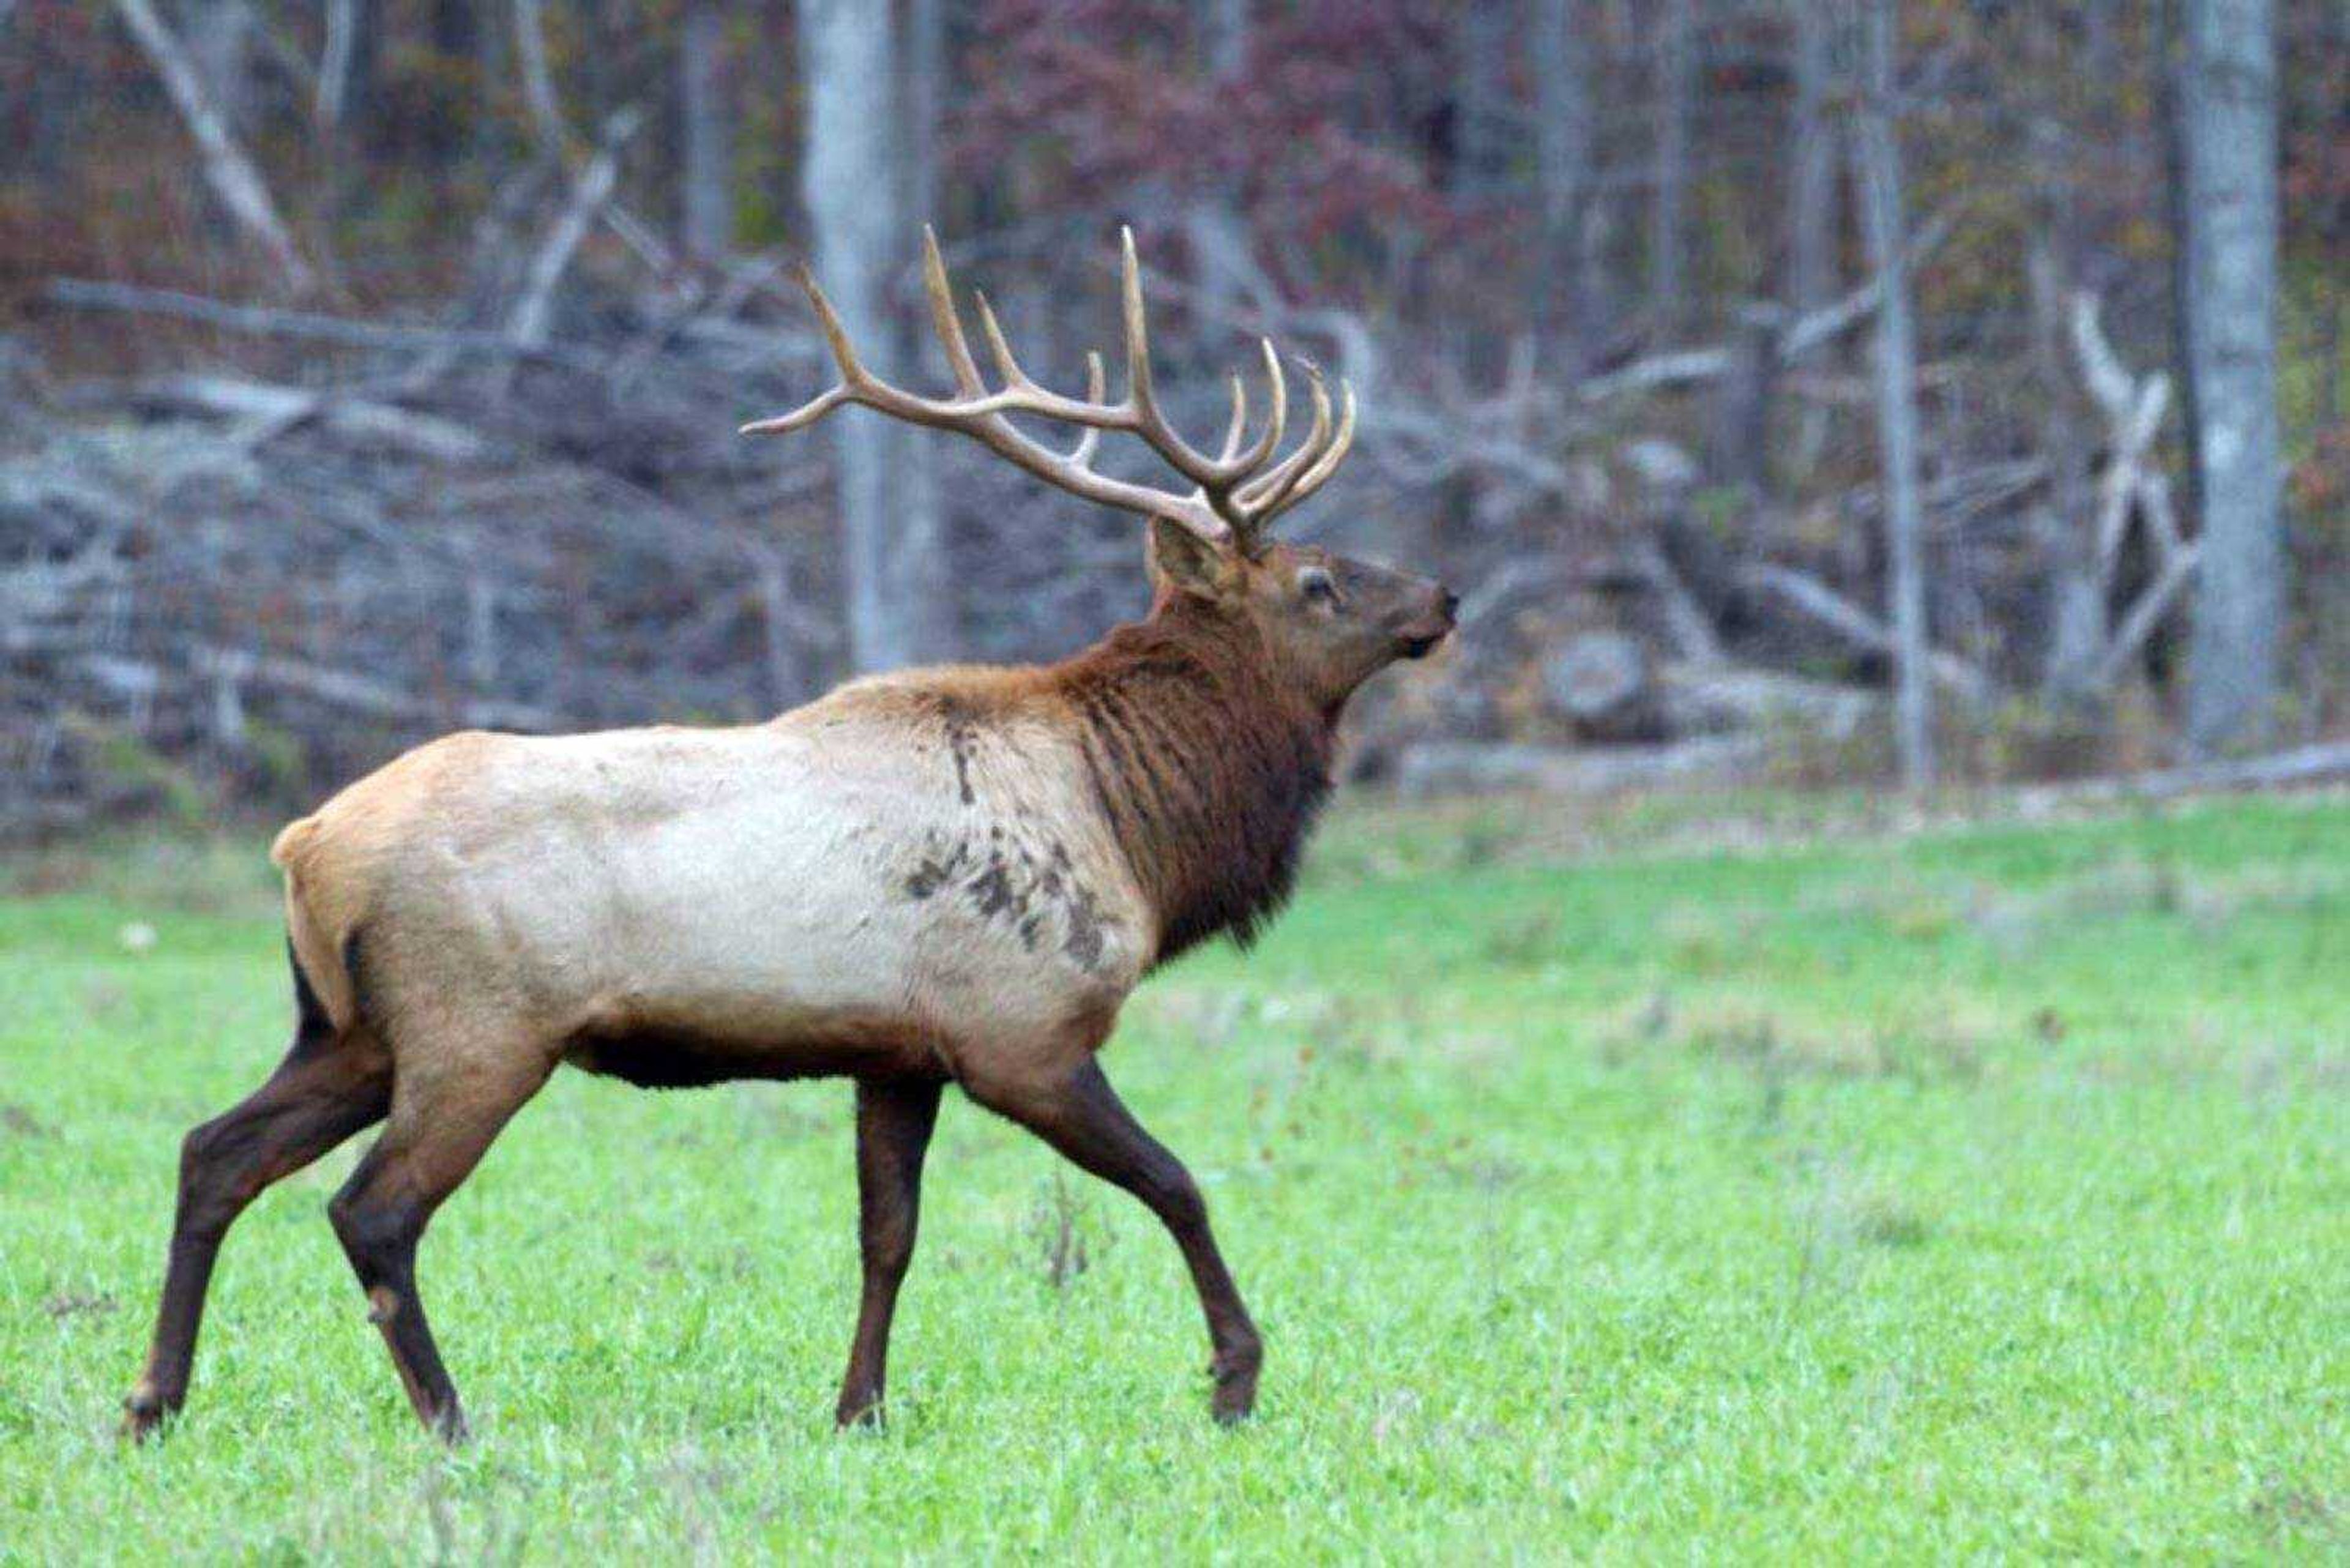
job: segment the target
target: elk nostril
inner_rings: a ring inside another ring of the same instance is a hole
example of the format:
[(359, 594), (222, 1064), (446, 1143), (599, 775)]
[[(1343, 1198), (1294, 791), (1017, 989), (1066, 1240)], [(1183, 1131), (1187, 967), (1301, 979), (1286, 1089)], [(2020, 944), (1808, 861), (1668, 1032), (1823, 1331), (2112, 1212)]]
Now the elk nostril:
[(1445, 589), (1440, 594), (1440, 608), (1445, 618), (1450, 620), (1454, 618), (1460, 604), (1459, 595), (1452, 590)]

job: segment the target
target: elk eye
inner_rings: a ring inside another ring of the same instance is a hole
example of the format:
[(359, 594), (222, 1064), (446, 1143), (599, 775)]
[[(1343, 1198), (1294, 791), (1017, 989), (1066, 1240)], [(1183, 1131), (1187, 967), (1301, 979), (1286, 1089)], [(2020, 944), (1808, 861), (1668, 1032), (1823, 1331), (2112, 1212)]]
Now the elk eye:
[(1304, 597), (1310, 602), (1334, 605), (1337, 599), (1337, 592), (1334, 582), (1328, 573), (1319, 568), (1308, 568), (1301, 573), (1298, 580), (1300, 591)]

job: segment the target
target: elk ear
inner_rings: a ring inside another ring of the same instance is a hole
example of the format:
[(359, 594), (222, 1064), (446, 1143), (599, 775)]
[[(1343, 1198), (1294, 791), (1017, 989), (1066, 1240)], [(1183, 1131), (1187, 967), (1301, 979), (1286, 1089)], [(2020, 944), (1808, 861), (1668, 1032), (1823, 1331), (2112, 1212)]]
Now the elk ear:
[(1148, 555), (1149, 572), (1154, 587), (1165, 587), (1202, 598), (1218, 599), (1229, 590), (1232, 576), (1232, 557), (1181, 524), (1156, 515), (1149, 520)]

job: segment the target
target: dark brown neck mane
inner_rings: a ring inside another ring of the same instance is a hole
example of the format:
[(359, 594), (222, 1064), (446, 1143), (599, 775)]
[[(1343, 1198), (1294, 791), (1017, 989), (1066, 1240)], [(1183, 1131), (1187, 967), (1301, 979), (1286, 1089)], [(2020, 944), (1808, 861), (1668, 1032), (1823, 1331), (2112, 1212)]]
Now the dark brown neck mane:
[(1253, 628), (1180, 599), (1164, 600), (1144, 622), (1117, 628), (1097, 644), (1055, 669), (1055, 683), (1074, 712), (1096, 796), (1133, 871), (1159, 914), (1159, 962), (1226, 931), (1246, 947), (1290, 896), (1304, 840), (1329, 790), (1336, 716), (1284, 690), (1268, 668), (1266, 652)]

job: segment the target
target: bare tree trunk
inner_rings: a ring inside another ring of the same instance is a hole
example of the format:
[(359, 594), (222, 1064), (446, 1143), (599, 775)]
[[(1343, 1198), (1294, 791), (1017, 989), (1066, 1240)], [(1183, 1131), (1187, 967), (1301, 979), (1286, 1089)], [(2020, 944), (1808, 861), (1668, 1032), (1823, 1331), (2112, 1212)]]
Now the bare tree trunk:
[[(1451, 100), (1453, 145), (1448, 189), (1465, 208), (1486, 209), (1506, 198), (1512, 113), (1508, 79), (1514, 6), (1507, 0), (1465, 0), (1453, 10), (1455, 57)], [(1508, 345), (1476, 312), (1463, 312), (1452, 332), (1458, 366), (1471, 385), (1490, 386), (1504, 374)]]
[[(2046, 567), (2048, 639), (2042, 663), (2041, 694), (2053, 707), (2086, 720), (2098, 714), (2106, 694), (2095, 678), (2109, 644), (2109, 616), (2092, 497), (2094, 444), (2085, 429), (2064, 346), (2069, 301), (2084, 273), (2080, 183), (2075, 177), (2079, 143), (2054, 105), (2032, 116), (2026, 129), (2033, 206), (2025, 270), (2033, 328), (2033, 365), (2045, 404), (2043, 447), (2049, 465), (2049, 501), (2033, 514)], [(2069, 65), (2073, 44), (2054, 10), (2032, 33), (2023, 68), (2055, 75)]]
[[(903, 337), (892, 328), (889, 286), (896, 258), (911, 244), (895, 129), (898, 87), (891, 7), (867, 0), (806, 0), (800, 9), (800, 52), (808, 114), (802, 189), (814, 231), (816, 265), (852, 341), (874, 345), (884, 363), (873, 369), (893, 379), (904, 374)], [(875, 418), (833, 421), (851, 657), (858, 670), (872, 670), (920, 661), (937, 640), (948, 566), (934, 511), (910, 506), (903, 480), (908, 446), (920, 435)]]
[(723, 0), (687, 0), (680, 28), (678, 91), (681, 109), (681, 225), (683, 248), (702, 259), (721, 259), (733, 248), (732, 138), (723, 60), (725, 9)]
[(1793, 0), (1796, 37), (1794, 66), (1796, 95), (1793, 140), (1794, 171), (1789, 213), (1789, 293), (1798, 313), (1813, 312), (1825, 304), (1835, 291), (1836, 134), (1827, 108), (1834, 67), (1833, 21), (1825, 0)]
[(632, 109), (623, 111), (608, 122), (598, 149), (574, 182), (571, 194), (528, 266), (524, 287), (508, 318), (507, 337), (518, 348), (542, 348), (549, 337), (555, 294), (585, 237), (611, 198), (618, 182), (619, 152), (637, 129), (638, 117)]
[(2272, 719), (2284, 599), (2282, 464), (2275, 380), (2275, 320), (2277, 296), (2277, 99), (2272, 10), (2269, 0), (2187, 0), (2182, 114), (2187, 252), (2186, 326), (2195, 395), (2193, 444), (2203, 512), (2202, 576), (2197, 593), (2190, 657), (2189, 736), (2199, 753), (2261, 737)]
[(1599, 303), (1587, 223), (1593, 182), (1595, 127), (1588, 43), (1582, 31), (1587, 20), (1575, 0), (1535, 0), (1532, 54), (1537, 86), (1537, 157), (1542, 213), (1542, 251), (1537, 316), (1550, 327), (1557, 342), (1556, 358), (1569, 375), (1580, 375), (1592, 350)]
[[(899, 177), (904, 206), (915, 222), (936, 223), (939, 192), (938, 129), (949, 87), (945, 0), (899, 0), (905, 47), (898, 52)], [(929, 333), (918, 330), (910, 336), (928, 342)]]
[(205, 177), (231, 214), (270, 259), (291, 294), (307, 293), (316, 281), (281, 218), (262, 178), (235, 139), (198, 70), (148, 0), (116, 0), (116, 5), (134, 37), (156, 68), (199, 150)]
[(257, 20), (245, 0), (203, 0), (182, 10), (188, 53), (230, 133), (243, 135), (249, 128), (252, 111), (252, 67)]
[[(1839, 126), (1830, 108), (1836, 74), (1836, 17), (1829, 0), (1791, 0), (1795, 26), (1794, 73), (1796, 94), (1791, 140), (1787, 288), (1790, 303), (1798, 317), (1815, 312), (1834, 297), (1838, 285)], [(1814, 401), (1798, 409), (1786, 468), (1790, 481), (1807, 477), (1816, 466), (1830, 433), (1828, 410)]]
[[(1186, 214), (1188, 235), (1197, 272), (1201, 303), (1199, 314), (1211, 323), (1229, 320), (1243, 296), (1253, 291), (1257, 282), (1253, 257), (1253, 240), (1233, 191), (1220, 188), (1199, 195)], [(1238, 89), (1246, 75), (1251, 26), (1251, 0), (1197, 0), (1203, 63), (1212, 81)]]
[[(939, 476), (941, 453), (938, 443), (906, 427), (894, 427), (899, 527), (911, 549), (919, 540), (919, 554), (898, 561), (906, 602), (902, 613), (917, 633), (906, 654), (909, 659), (937, 659), (954, 656), (962, 641), (951, 525)], [(946, 0), (900, 0), (904, 46), (899, 52), (897, 161), (903, 228), (941, 220), (939, 130), (950, 89)], [(936, 351), (925, 311), (902, 309), (894, 312), (899, 334), (897, 363), (910, 369)]]
[(2203, 512), (2200, 466), (2192, 454), (2194, 433), (2201, 428), (2195, 363), (2189, 342), (2189, 237), (2184, 97), (2186, 10), (2190, 0), (2156, 0), (2156, 39), (2151, 86), (2158, 102), (2163, 171), (2163, 210), (2169, 240), (2170, 328), (2173, 367), (2191, 448), (2185, 475), (2189, 510), (2199, 519)]
[(1936, 770), (1930, 712), (1930, 657), (1927, 628), (1922, 517), (1918, 493), (1917, 414), (1914, 400), (1915, 352), (1908, 262), (1904, 244), (1902, 171), (1895, 117), (1897, 0), (1868, 0), (1864, 18), (1861, 59), (1863, 94), (1856, 140), (1856, 172), (1871, 266), (1882, 279), (1876, 335), (1877, 402), (1890, 563), (1889, 608), (1896, 646), (1898, 685), (1896, 729), (1904, 782), (1912, 791), (1931, 786)]
[(2058, 244), (2044, 218), (2030, 242), (2027, 269), (2033, 307), (2034, 367), (2047, 402), (2045, 447), (2049, 456), (2051, 501), (2036, 512), (2040, 546), (2047, 562), (2048, 641), (2043, 661), (2042, 691), (2050, 703), (2085, 714), (2093, 711), (2103, 697), (2095, 677), (2108, 643), (2108, 612), (2097, 566), (2097, 532), (2085, 521), (2090, 514), (2088, 448), (2062, 351), (2069, 269), (2058, 258)]
[(555, 90), (546, 53), (540, 0), (513, 0), (515, 32), (525, 98), (541, 145), (558, 156), (567, 150), (567, 132)]
[(363, 36), (369, 20), (364, 0), (327, 0), (323, 43), (317, 70), (315, 108), (319, 122), (331, 129), (339, 129), (352, 106), (354, 88), (360, 84), (363, 60)]
[(1507, 0), (1467, 0), (1457, 9), (1457, 52), (1454, 92), (1455, 156), (1451, 185), (1456, 193), (1471, 198), (1492, 196), (1504, 182), (1509, 154), (1508, 77), (1513, 18)]
[(1694, 0), (1664, 0), (1656, 47), (1655, 117), (1649, 240), (1649, 280), (1651, 308), (1659, 326), (1669, 328), (1682, 317), (1687, 194), (1690, 167), (1695, 58)]

